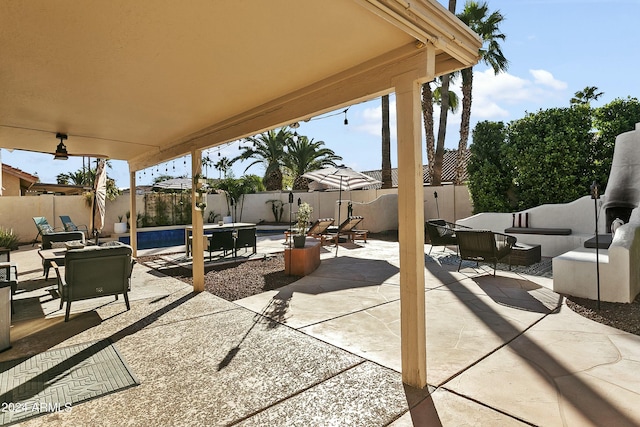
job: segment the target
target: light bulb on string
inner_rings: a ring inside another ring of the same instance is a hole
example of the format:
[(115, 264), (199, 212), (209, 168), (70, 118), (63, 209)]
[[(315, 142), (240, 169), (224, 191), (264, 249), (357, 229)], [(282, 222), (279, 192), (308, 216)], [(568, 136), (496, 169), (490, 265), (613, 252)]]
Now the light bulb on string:
[(344, 121), (344, 125), (348, 125), (347, 112), (349, 108), (348, 108), (344, 110), (344, 117), (345, 115)]

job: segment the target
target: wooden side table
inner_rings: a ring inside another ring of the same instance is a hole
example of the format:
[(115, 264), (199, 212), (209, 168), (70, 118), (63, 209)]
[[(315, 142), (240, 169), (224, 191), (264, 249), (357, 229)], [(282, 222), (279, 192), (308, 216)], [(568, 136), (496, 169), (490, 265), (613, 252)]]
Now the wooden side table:
[(290, 275), (304, 276), (313, 272), (320, 264), (320, 253), (321, 243), (317, 239), (307, 238), (306, 243), (304, 248), (286, 248), (284, 253), (285, 263), (285, 274)]

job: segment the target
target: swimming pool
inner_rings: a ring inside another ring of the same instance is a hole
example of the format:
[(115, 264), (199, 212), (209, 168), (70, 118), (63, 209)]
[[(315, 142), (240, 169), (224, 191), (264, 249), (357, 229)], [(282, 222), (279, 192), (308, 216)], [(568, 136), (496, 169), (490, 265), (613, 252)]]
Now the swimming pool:
[[(177, 227), (154, 227), (138, 229), (137, 234), (137, 249), (143, 249), (161, 248), (184, 245), (185, 237), (184, 226)], [(259, 237), (269, 235), (283, 234), (287, 227), (280, 227), (258, 226), (256, 232)], [(127, 234), (118, 236), (118, 241), (130, 245), (130, 236)], [(214, 230), (204, 230), (205, 234), (211, 234)]]

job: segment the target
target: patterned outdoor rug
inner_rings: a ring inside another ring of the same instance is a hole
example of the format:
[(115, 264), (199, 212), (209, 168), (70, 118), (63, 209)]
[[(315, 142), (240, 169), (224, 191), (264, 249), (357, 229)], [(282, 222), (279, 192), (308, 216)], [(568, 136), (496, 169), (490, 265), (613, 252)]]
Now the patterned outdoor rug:
[(140, 384), (129, 370), (120, 354), (108, 339), (45, 352), (28, 358), (18, 359), (0, 363), (0, 426), (6, 426), (36, 416), (54, 412), (69, 412), (75, 404)]
[[(517, 273), (532, 275), (550, 278), (553, 278), (552, 262), (552, 258), (542, 258), (541, 262), (527, 266), (511, 266), (511, 271)], [(460, 259), (454, 252), (438, 252), (434, 250), (430, 255), (425, 255), (425, 262), (434, 262), (440, 265), (449, 265), (458, 266)], [(468, 268), (476, 268), (476, 262), (472, 261), (462, 260), (461, 269)], [(493, 273), (493, 265), (481, 262), (479, 268), (485, 271)], [(509, 265), (505, 263), (497, 263), (497, 270), (509, 271)]]

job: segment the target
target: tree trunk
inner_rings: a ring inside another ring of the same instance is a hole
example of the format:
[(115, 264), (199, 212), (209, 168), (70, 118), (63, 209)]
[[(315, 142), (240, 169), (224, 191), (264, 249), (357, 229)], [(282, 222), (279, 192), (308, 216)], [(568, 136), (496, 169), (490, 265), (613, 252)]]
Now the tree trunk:
[(438, 134), (435, 153), (433, 175), (431, 185), (437, 186), (441, 185), (442, 179), (442, 173), (444, 149), (446, 134), (447, 117), (449, 108), (449, 83), (450, 79), (449, 75), (444, 75), (442, 78), (442, 82), (440, 90), (441, 95), (440, 114)]
[(391, 155), (390, 141), (389, 106), (389, 95), (384, 95), (382, 98), (382, 183), (382, 189), (392, 188)]
[(462, 107), (460, 133), (460, 138), (456, 161), (455, 184), (459, 185), (463, 183), (464, 165), (464, 159), (467, 146), (470, 128), (470, 118), (472, 99), (472, 81), (473, 79), (472, 68), (468, 68), (463, 70), (462, 71), (462, 93), (463, 97), (462, 102)]
[[(441, 95), (440, 116), (436, 149), (434, 163), (433, 178), (430, 185), (441, 186), (444, 149), (446, 134), (447, 117), (450, 105), (449, 102), (449, 94), (450, 74), (442, 75), (442, 82), (440, 91)], [(449, 6), (448, 8), (451, 13), (455, 14), (456, 0), (449, 0)]]
[(295, 190), (300, 190), (307, 191), (309, 190), (308, 186), (310, 182), (310, 180), (306, 178), (301, 176), (297, 176), (294, 180), (293, 182), (292, 189)]
[(435, 154), (435, 149), (434, 151), (435, 144), (433, 122), (433, 95), (431, 90), (430, 83), (424, 83), (422, 86), (422, 101), (423, 123), (425, 131), (427, 157), (429, 176), (429, 182), (433, 182), (433, 173)]
[(275, 169), (263, 178), (263, 183), (267, 191), (276, 191), (282, 189), (282, 179), (283, 181), (282, 173), (279, 169)]

